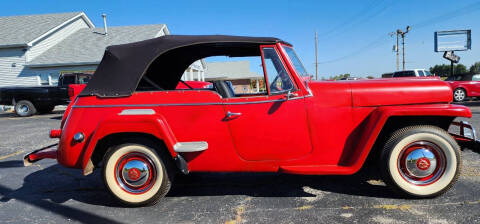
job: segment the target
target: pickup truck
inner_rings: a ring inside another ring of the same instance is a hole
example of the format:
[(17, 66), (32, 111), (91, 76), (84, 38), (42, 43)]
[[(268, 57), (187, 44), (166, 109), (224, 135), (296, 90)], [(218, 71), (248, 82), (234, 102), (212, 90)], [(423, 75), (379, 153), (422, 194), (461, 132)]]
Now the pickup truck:
[(56, 105), (66, 105), (70, 101), (72, 96), (75, 95), (75, 90), (80, 87), (82, 90), (86, 83), (91, 79), (91, 75), (85, 74), (74, 73), (72, 74), (66, 74), (59, 77), (58, 86), (52, 86), (14, 87), (8, 87), (0, 88), (0, 105), (10, 105), (14, 106), (14, 111), (18, 116), (23, 117), (31, 116), (37, 113), (48, 113), (52, 111)]
[[(461, 148), (478, 146), (472, 125), (454, 121), (458, 117), (472, 117), (470, 109), (464, 106), (452, 104), (452, 92), (448, 84), (436, 78), (424, 77), (414, 78), (363, 80), (335, 82), (311, 80), (291, 44), (276, 38), (211, 35), (206, 36), (168, 35), (135, 43), (109, 46), (91, 81), (68, 107), (59, 128), (50, 131), (50, 137), (60, 139), (58, 144), (41, 148), (24, 156), (24, 164), (28, 165), (45, 158), (56, 159), (62, 166), (81, 169), (84, 175), (91, 174), (95, 168), (101, 168), (105, 188), (119, 201), (130, 206), (152, 205), (158, 202), (169, 192), (176, 175), (186, 175), (192, 172), (276, 172), (303, 175), (353, 175), (367, 164), (378, 165), (378, 171), (387, 185), (404, 197), (429, 198), (446, 193), (457, 182), (462, 166)], [(263, 69), (262, 81), (266, 88), (253, 94), (237, 94), (227, 80), (216, 80), (206, 88), (177, 87), (185, 70), (195, 61), (214, 56), (255, 57)], [(451, 125), (461, 127), (458, 134), (448, 132)]]
[(412, 69), (414, 70), (409, 70), (397, 71), (392, 73), (388, 73), (382, 74), (382, 78), (387, 78), (410, 77), (428, 77), (433, 75), (427, 70), (423, 69)]

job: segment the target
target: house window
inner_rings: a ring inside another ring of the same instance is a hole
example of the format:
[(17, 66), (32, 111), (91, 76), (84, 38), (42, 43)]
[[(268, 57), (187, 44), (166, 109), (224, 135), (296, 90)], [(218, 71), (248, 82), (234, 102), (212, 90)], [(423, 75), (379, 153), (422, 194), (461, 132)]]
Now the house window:
[(39, 77), (39, 84), (42, 85), (47, 85), (51, 84), (49, 82), (49, 75), (47, 74), (40, 74)]
[(59, 75), (58, 73), (52, 73), (48, 76), (50, 76), (50, 85), (56, 85), (54, 86), (58, 85)]

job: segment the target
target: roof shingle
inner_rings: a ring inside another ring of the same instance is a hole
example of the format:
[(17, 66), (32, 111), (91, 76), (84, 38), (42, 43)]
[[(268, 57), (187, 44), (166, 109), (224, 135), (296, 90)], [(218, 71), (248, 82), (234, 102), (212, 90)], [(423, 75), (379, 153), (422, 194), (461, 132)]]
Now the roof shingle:
[(4, 46), (8, 46), (25, 45), (40, 36), (44, 34), (50, 30), (76, 16), (83, 12), (70, 12), (68, 13), (45, 14), (35, 15), (9, 16), (0, 17), (0, 47)]
[(157, 24), (153, 25), (108, 27), (108, 35), (104, 35), (104, 28), (87, 28), (81, 29), (74, 33), (31, 61), (28, 65), (33, 67), (52, 66), (67, 65), (90, 64), (97, 64), (101, 61), (106, 47), (112, 45), (116, 45), (140, 41), (153, 38), (166, 25), (162, 24)]

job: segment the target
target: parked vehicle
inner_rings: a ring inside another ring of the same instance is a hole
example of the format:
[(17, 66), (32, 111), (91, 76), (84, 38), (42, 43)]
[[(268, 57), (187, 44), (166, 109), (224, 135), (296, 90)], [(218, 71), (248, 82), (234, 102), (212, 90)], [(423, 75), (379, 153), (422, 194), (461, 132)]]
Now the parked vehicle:
[[(414, 70), (409, 70), (397, 71), (393, 73), (391, 77), (395, 78), (400, 77), (425, 77), (432, 76), (432, 75), (428, 70), (422, 69), (412, 69)], [(385, 78), (387, 78), (386, 76)]]
[(81, 89), (90, 79), (92, 75), (84, 74), (69, 74), (60, 76), (57, 86), (16, 87), (8, 87), (0, 88), (0, 105), (10, 105), (14, 106), (14, 111), (18, 116), (25, 117), (33, 115), (37, 113), (48, 113), (52, 111), (56, 105), (67, 105), (71, 97), (75, 95), (75, 91), (78, 87), (77, 84), (81, 86)]
[[(451, 104), (452, 93), (448, 84), (435, 78), (358, 80), (338, 82), (318, 81), (302, 78), (308, 76), (291, 44), (276, 38), (241, 37), (237, 36), (191, 36), (169, 35), (135, 43), (108, 47), (93, 78), (66, 111), (60, 129), (50, 131), (50, 137), (60, 139), (58, 146), (45, 147), (24, 156), (26, 166), (43, 158), (54, 158), (64, 166), (82, 169), (84, 176), (92, 173), (94, 168), (102, 165), (102, 176), (107, 190), (121, 202), (133, 206), (152, 205), (168, 193), (177, 173), (204, 172), (277, 172), (310, 175), (350, 175), (358, 172), (369, 158), (380, 166), (379, 171), (388, 185), (401, 194), (421, 198), (437, 196), (449, 190), (458, 179), (461, 167), (460, 145), (477, 145), (471, 126), (464, 123), (451, 123), (457, 117), (471, 117), (471, 112), (466, 106)], [(224, 80), (215, 81), (212, 88), (175, 90), (186, 68), (195, 61), (212, 56), (246, 57), (253, 56), (261, 58), (266, 91), (251, 95), (237, 95)], [(447, 133), (451, 124), (460, 126), (461, 134)]]
[(480, 95), (480, 74), (463, 74), (461, 75), (456, 75), (448, 77), (445, 81), (450, 85), (453, 91), (453, 97), (454, 101), (458, 102), (462, 102), (463, 101), (469, 97), (479, 97)]

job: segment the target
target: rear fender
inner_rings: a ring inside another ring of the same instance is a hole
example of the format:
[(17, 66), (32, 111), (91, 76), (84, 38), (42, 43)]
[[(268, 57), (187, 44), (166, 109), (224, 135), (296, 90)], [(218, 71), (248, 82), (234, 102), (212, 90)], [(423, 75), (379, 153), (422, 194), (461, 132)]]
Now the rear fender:
[(359, 135), (356, 139), (356, 144), (351, 148), (344, 151), (338, 164), (343, 167), (349, 167), (345, 174), (352, 174), (358, 171), (363, 165), (368, 155), (369, 154), (386, 123), (390, 117), (399, 116), (438, 116), (455, 118), (456, 117), (471, 117), (471, 112), (466, 106), (447, 104), (433, 104), (428, 105), (412, 105), (390, 106), (383, 106), (376, 109), (366, 118), (358, 128), (360, 128)]
[(161, 140), (163, 140), (168, 150), (172, 157), (174, 157), (178, 154), (174, 151), (174, 146), (177, 142), (177, 141), (171, 129), (165, 119), (162, 115), (118, 115), (110, 117), (103, 120), (99, 123), (89, 139), (87, 140), (82, 162), (82, 169), (85, 176), (93, 171), (93, 165), (91, 159), (94, 150), (98, 142), (105, 137), (112, 134), (123, 133), (143, 133), (152, 135)]

